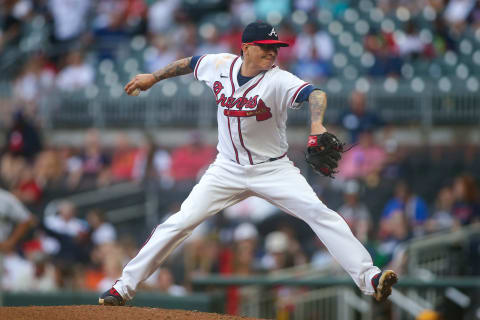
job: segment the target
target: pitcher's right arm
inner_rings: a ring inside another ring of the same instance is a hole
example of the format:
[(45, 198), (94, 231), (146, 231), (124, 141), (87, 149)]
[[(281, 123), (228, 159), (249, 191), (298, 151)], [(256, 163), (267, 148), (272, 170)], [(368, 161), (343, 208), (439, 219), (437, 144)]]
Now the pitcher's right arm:
[(156, 83), (162, 80), (182, 75), (188, 74), (193, 72), (193, 70), (190, 66), (190, 64), (192, 57), (187, 57), (189, 58), (184, 58), (171, 63), (165, 67), (150, 74), (138, 74), (126, 85), (124, 89), (127, 94), (131, 95), (137, 89), (145, 91), (152, 87)]

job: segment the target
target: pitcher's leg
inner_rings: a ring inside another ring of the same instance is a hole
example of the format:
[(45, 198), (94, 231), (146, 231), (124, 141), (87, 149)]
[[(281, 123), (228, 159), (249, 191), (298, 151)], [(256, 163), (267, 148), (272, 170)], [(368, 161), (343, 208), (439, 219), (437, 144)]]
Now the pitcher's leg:
[(260, 175), (253, 185), (252, 191), (269, 201), (283, 210), (305, 221), (313, 230), (332, 255), (349, 274), (360, 289), (366, 294), (372, 295), (374, 291), (371, 281), (374, 275), (380, 273), (380, 269), (374, 266), (370, 255), (361, 243), (355, 238), (344, 219), (338, 214), (323, 204), (305, 179), (300, 173), (298, 168), (294, 167), (290, 162), (285, 161), (276, 165), (275, 174)]
[(227, 182), (219, 176), (225, 178), (225, 172), (213, 172), (209, 169), (199, 183), (193, 189), (189, 196), (183, 203), (179, 212), (169, 217), (166, 221), (155, 228), (150, 237), (134, 258), (124, 267), (121, 278), (117, 281), (114, 287), (124, 299), (128, 300), (132, 299), (135, 294), (138, 284), (148, 278), (159, 266), (168, 255), (185, 239), (190, 235), (194, 228), (207, 218), (224, 208), (237, 202), (245, 198), (245, 194), (241, 185), (233, 178)]

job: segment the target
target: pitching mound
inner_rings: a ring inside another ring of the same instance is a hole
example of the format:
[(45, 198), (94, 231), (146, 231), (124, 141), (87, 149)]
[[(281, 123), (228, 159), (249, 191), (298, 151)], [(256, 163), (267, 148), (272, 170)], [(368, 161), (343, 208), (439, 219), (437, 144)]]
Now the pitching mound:
[(252, 318), (249, 318), (191, 311), (159, 309), (155, 308), (123, 307), (87, 306), (57, 306), (41, 307), (37, 306), (23, 307), (0, 307), (0, 319), (5, 320), (32, 320), (30, 319), (41, 320), (45, 319), (52, 320), (91, 320), (104, 319), (127, 320), (208, 320), (249, 320), (256, 320)]

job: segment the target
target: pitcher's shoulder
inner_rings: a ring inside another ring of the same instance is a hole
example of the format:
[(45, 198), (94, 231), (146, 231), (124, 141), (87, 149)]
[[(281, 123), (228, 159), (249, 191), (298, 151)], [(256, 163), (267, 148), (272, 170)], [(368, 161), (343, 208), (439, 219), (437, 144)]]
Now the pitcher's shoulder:
[(233, 54), (227, 53), (220, 53), (216, 54), (213, 54), (209, 55), (212, 59), (217, 65), (226, 64), (230, 64), (233, 60), (237, 58), (238, 56)]

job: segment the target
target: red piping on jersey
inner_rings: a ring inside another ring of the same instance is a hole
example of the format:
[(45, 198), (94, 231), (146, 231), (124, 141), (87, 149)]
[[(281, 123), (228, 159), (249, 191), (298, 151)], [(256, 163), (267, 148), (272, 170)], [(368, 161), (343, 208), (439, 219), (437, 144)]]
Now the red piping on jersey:
[[(240, 124), (241, 120), (240, 118), (237, 118), (238, 124), (238, 129), (240, 141), (243, 148), (244, 148), (248, 155), (250, 164), (253, 165), (253, 162), (252, 157), (250, 152), (245, 146), (243, 140), (242, 131), (241, 133), (241, 128)], [(247, 93), (257, 86), (260, 81), (264, 78), (265, 74), (264, 72), (263, 74), (257, 82), (251, 86), (244, 92), (243, 97), (244, 98), (246, 97)]]
[(264, 78), (265, 74), (266, 73), (264, 73), (257, 82), (248, 88), (243, 95), (243, 98), (245, 98), (247, 93), (255, 87), (257, 86), (260, 81)]
[(197, 80), (198, 80), (198, 75), (197, 77), (198, 72), (198, 68), (201, 61), (206, 55), (202, 55), (204, 56), (201, 56), (197, 62), (196, 67), (195, 65), (194, 75)]
[(308, 85), (309, 85), (308, 81), (307, 83), (305, 83), (297, 89), (297, 90), (292, 98), (292, 100), (290, 104), (293, 105), (295, 100), (296, 100), (296, 98), (299, 93), (302, 89)]
[(237, 116), (238, 129), (240, 141), (243, 148), (244, 148), (248, 155), (250, 164), (253, 165), (253, 162), (252, 157), (250, 151), (246, 148), (244, 144), (242, 135), (241, 130), (240, 119), (242, 118), (238, 117)]
[[(230, 137), (235, 154), (237, 163), (240, 164), (239, 159), (238, 151), (233, 141), (232, 134), (231, 135), (230, 117), (227, 117), (228, 124), (228, 128)], [(239, 57), (237, 56), (232, 63), (230, 68), (230, 72), (229, 75), (232, 88), (232, 92), (231, 96), (232, 98), (235, 92), (235, 86), (233, 80), (232, 73), (233, 75), (233, 68), (235, 64)]]

